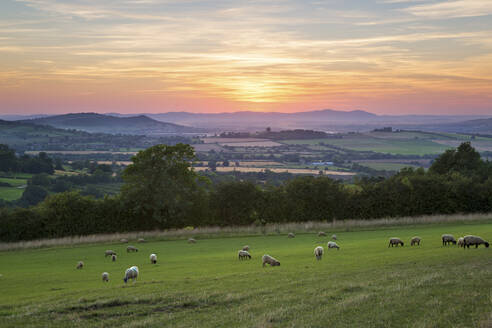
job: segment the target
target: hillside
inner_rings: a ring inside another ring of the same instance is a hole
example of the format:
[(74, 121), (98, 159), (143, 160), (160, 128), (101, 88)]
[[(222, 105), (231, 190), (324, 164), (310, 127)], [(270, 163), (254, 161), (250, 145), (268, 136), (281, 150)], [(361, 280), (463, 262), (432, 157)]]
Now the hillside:
[(70, 114), (51, 116), (20, 121), (22, 122), (40, 125), (47, 125), (64, 129), (72, 129), (90, 132), (115, 134), (138, 135), (180, 134), (187, 133), (199, 133), (204, 131), (198, 129), (171, 123), (157, 121), (144, 115), (125, 117), (118, 117), (93, 113), (76, 113)]

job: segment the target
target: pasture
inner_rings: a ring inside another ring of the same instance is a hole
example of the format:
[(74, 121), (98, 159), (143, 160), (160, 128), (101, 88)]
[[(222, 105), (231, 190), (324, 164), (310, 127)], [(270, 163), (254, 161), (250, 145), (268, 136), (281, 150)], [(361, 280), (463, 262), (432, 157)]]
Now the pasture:
[[(492, 221), (477, 222), (403, 226), (351, 232), (337, 231), (340, 251), (325, 248), (329, 237), (319, 237), (314, 233), (300, 233), (291, 240), (284, 235), (221, 237), (198, 240), (196, 244), (188, 244), (186, 240), (155, 240), (140, 244), (131, 239), (130, 244), (139, 247), (138, 253), (126, 253), (127, 244), (113, 243), (5, 251), (0, 254), (0, 327), (38, 326), (61, 327), (73, 326), (120, 327), (439, 327), (487, 327), (491, 325), (492, 248), (461, 249), (456, 246), (442, 247), (440, 237), (443, 232), (456, 235), (476, 234), (492, 241)], [(140, 277), (136, 283), (123, 284), (124, 270), (133, 265), (140, 267)], [(278, 267), (261, 267), (261, 256), (266, 253), (276, 257), (282, 264)], [(246, 244), (251, 246), (252, 260), (238, 261), (236, 251)], [(406, 242), (405, 247), (387, 248), (388, 237), (398, 236)], [(315, 260), (312, 249), (320, 244), (326, 249), (322, 261)], [(423, 239), (421, 247), (409, 247), (409, 239), (417, 234)], [(118, 252), (118, 260), (114, 262), (103, 256), (106, 248)], [(110, 283), (103, 283), (100, 276), (104, 270), (110, 273)], [(157, 253), (157, 265), (150, 264), (149, 253)], [(79, 259), (86, 263), (82, 270), (74, 269)]]

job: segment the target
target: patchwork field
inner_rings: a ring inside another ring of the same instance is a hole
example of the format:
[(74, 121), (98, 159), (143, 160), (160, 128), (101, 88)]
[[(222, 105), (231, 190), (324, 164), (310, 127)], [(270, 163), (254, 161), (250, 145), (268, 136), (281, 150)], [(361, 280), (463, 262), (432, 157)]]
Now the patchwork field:
[(27, 184), (27, 178), (25, 178), (25, 175), (21, 175), (17, 178), (9, 177), (0, 177), (0, 183), (6, 183), (11, 186), (0, 186), (0, 198), (7, 201), (11, 201), (19, 199), (24, 191), (24, 189)]
[[(134, 245), (140, 249), (137, 253), (126, 253), (126, 244), (98, 244), (1, 252), (0, 258), (0, 327), (32, 326), (71, 327), (101, 326), (108, 327), (450, 327), (487, 327), (491, 326), (492, 249), (480, 248), (461, 249), (456, 246), (442, 247), (440, 239), (441, 233), (451, 233), (457, 236), (473, 233), (492, 240), (492, 221), (482, 223), (419, 225), (350, 232), (337, 232), (340, 251), (326, 249), (327, 238), (311, 233), (297, 234), (296, 238), (290, 239), (283, 235), (198, 239), (197, 244), (188, 244), (185, 240), (157, 241)], [(140, 267), (140, 277), (136, 283), (123, 284), (124, 270), (133, 265)], [(276, 257), (282, 264), (278, 267), (261, 267), (261, 256), (266, 253)], [(251, 246), (252, 260), (238, 261), (237, 250), (246, 244)], [(388, 237), (399, 236), (406, 242), (405, 247), (387, 248)], [(315, 261), (313, 250), (319, 244), (326, 248), (322, 261)], [(114, 249), (119, 255), (115, 263), (104, 257), (105, 249)], [(417, 234), (423, 239), (421, 247), (409, 247), (408, 240)], [(110, 273), (110, 283), (103, 283), (100, 276), (104, 270)], [(152, 265), (149, 260), (149, 253), (158, 254), (158, 264)], [(74, 269), (79, 259), (86, 263), (82, 270)]]

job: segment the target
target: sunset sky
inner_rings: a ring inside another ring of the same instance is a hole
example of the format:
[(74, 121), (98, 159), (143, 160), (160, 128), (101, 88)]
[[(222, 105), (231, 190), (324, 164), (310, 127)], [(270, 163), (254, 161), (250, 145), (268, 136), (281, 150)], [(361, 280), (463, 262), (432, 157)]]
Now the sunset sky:
[(289, 0), (241, 1), (156, 0), (0, 0), (0, 114), (58, 113), (87, 111), (124, 113), (182, 111), (201, 112), (228, 112), (244, 110), (289, 112), (328, 108), (342, 110), (361, 109), (380, 114), (492, 114), (492, 0), (452, 0), (446, 1), (402, 0), (293, 1)]

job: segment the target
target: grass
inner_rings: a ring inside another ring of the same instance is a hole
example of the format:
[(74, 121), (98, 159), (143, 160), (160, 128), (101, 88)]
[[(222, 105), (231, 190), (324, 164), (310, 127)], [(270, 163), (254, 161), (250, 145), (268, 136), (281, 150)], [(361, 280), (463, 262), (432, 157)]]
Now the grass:
[(19, 199), (22, 195), (25, 189), (13, 187), (0, 187), (0, 199), (7, 201), (13, 201)]
[(361, 162), (358, 164), (377, 170), (398, 171), (404, 168), (410, 167), (415, 168), (420, 167), (418, 166), (406, 163), (400, 163), (380, 162)]
[[(438, 225), (419, 225), (379, 228), (364, 231), (338, 232), (340, 251), (327, 250), (322, 261), (317, 262), (312, 253), (315, 246), (326, 245), (327, 239), (318, 237), (313, 233), (298, 233), (295, 239), (288, 239), (284, 234), (272, 236), (242, 236), (199, 239), (197, 244), (189, 244), (184, 240), (162, 241), (154, 240), (138, 245), (139, 253), (125, 253), (126, 244), (115, 243), (32, 249), (2, 252), (0, 258), (0, 288), (3, 296), (0, 300), (0, 327), (30, 326), (75, 327), (97, 326), (154, 327), (446, 327), (488, 327), (491, 312), (492, 264), (491, 249), (482, 248), (463, 250), (455, 246), (441, 247), (440, 235), (445, 232), (456, 236), (472, 233), (492, 240), (492, 221), (471, 221), (466, 223), (451, 222)], [(422, 237), (422, 247), (387, 248), (387, 239), (396, 235), (407, 242), (414, 234)], [(133, 264), (140, 267), (140, 278), (138, 283), (125, 285), (122, 281), (124, 270)], [(265, 252), (280, 260), (281, 267), (261, 268), (261, 256)], [(245, 244), (250, 244), (253, 260), (237, 261), (236, 251)], [(118, 260), (114, 263), (103, 255), (106, 248), (118, 251)], [(148, 257), (151, 252), (158, 254), (158, 265), (151, 265)], [(102, 283), (100, 276), (104, 270), (110, 273), (110, 283)], [(80, 259), (86, 263), (84, 269), (76, 271), (75, 266)]]

